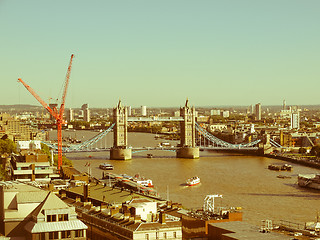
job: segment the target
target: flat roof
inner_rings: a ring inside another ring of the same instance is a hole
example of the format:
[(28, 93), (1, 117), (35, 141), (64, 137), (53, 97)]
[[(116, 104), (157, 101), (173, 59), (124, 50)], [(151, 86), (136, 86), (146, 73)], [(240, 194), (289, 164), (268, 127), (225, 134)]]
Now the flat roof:
[[(112, 204), (121, 203), (119, 204), (130, 201), (134, 198), (143, 198), (158, 202), (165, 202), (165, 200), (158, 199), (151, 197), (126, 190), (122, 190), (118, 188), (114, 188), (100, 184), (90, 184), (89, 187), (90, 195), (89, 193), (89, 198), (97, 200), (103, 202)], [(84, 192), (83, 193), (84, 187), (82, 186), (71, 188), (67, 190), (70, 192), (72, 192), (83, 196)]]
[(265, 233), (260, 232), (260, 228), (258, 226), (252, 225), (246, 222), (239, 221), (235, 221), (231, 222), (228, 222), (210, 223), (211, 226), (226, 230), (232, 232), (223, 234), (224, 236), (228, 236), (238, 240), (257, 240), (261, 239), (266, 240), (271, 240), (292, 239), (292, 237), (285, 235), (273, 232)]

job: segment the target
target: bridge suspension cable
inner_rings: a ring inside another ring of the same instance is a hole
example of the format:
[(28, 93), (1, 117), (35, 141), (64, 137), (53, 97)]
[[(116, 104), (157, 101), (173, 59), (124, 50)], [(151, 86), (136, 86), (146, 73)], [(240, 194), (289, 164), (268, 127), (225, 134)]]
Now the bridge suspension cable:
[[(100, 140), (110, 132), (113, 128), (115, 124), (114, 122), (109, 128), (99, 134), (84, 142), (76, 145), (71, 145), (70, 147), (66, 147), (62, 148), (62, 151), (65, 152), (79, 151), (84, 149), (87, 148), (88, 148)], [(49, 147), (52, 148), (56, 150), (58, 149), (57, 145), (51, 143), (45, 142), (41, 142), (43, 143)]]
[(214, 144), (215, 144), (220, 147), (231, 149), (249, 148), (254, 146), (260, 142), (261, 140), (259, 139), (253, 142), (248, 143), (244, 144), (232, 144), (224, 141), (216, 137), (208, 132), (197, 123), (195, 123), (195, 127), (198, 132), (208, 140)]
[(74, 145), (69, 147), (68, 150), (69, 151), (74, 151), (81, 150), (90, 146), (94, 144), (100, 140), (112, 130), (115, 125), (115, 123), (113, 123), (108, 129), (104, 131), (90, 139), (80, 144)]

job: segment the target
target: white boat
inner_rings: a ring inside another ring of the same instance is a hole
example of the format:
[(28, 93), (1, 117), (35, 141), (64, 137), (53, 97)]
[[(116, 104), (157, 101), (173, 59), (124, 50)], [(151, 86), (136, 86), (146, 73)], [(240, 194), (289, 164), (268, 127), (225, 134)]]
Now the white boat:
[(200, 184), (200, 178), (196, 176), (195, 176), (191, 178), (186, 181), (186, 184), (189, 186), (193, 186), (199, 184)]
[(298, 174), (298, 184), (299, 186), (304, 187), (320, 190), (320, 174)]
[(151, 179), (144, 179), (142, 180), (138, 180), (134, 181), (141, 185), (145, 187), (153, 187), (153, 184)]
[(114, 168), (112, 164), (104, 163), (103, 163), (99, 165), (99, 168), (105, 170), (113, 170)]
[(153, 183), (151, 179), (146, 179), (142, 177), (141, 178), (139, 174), (136, 174), (132, 180), (133, 181), (145, 187), (154, 187)]

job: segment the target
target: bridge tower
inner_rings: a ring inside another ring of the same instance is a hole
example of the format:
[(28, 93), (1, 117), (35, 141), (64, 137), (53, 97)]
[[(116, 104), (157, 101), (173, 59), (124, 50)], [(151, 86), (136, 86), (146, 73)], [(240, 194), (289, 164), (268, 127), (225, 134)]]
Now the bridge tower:
[(114, 129), (114, 141), (113, 146), (110, 151), (110, 159), (119, 160), (128, 160), (132, 158), (132, 153), (130, 148), (127, 148), (127, 108), (122, 106), (120, 99), (117, 107), (113, 109), (113, 120), (115, 124)]
[(184, 107), (180, 108), (180, 115), (184, 120), (180, 122), (180, 139), (181, 137), (180, 145), (180, 149), (177, 150), (177, 157), (180, 158), (199, 158), (199, 149), (196, 145), (195, 141), (196, 137), (195, 122), (195, 109), (194, 107), (190, 107), (189, 104), (188, 99), (187, 99)]
[(263, 134), (262, 136), (262, 140), (259, 144), (259, 150), (258, 150), (261, 155), (268, 154), (269, 154), (274, 151), (274, 149), (271, 144), (270, 141), (270, 135), (268, 134)]

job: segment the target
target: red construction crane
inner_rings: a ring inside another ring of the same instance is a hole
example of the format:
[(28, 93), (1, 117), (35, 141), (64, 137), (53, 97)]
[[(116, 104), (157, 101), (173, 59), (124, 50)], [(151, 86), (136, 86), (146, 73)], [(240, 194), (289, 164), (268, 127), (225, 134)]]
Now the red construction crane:
[(58, 169), (59, 171), (62, 165), (62, 124), (65, 124), (63, 117), (65, 107), (65, 103), (66, 95), (70, 77), (72, 63), (74, 55), (72, 53), (71, 57), (67, 72), (66, 77), (64, 84), (64, 90), (63, 92), (61, 105), (59, 111), (55, 108), (51, 109), (46, 102), (44, 102), (32, 88), (28, 85), (20, 78), (17, 80), (22, 83), (25, 87), (40, 103), (56, 120), (57, 130), (58, 153)]

